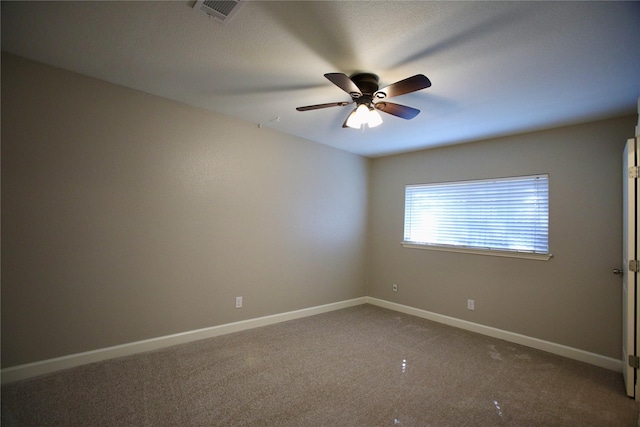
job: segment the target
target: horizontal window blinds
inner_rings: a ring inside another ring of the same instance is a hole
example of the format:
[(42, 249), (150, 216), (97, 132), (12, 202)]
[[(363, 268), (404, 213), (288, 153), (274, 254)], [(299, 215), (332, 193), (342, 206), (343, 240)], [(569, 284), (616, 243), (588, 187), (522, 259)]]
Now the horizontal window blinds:
[(405, 186), (405, 219), (404, 238), (405, 242), (429, 245), (453, 246), (466, 248), (491, 249), (548, 254), (549, 197), (548, 174), (522, 177)]

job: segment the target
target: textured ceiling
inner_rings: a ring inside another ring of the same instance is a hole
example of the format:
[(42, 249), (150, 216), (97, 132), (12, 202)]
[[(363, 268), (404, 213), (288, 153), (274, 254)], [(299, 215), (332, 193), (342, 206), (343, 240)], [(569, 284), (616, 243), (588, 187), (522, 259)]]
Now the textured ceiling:
[[(250, 122), (366, 156), (377, 156), (475, 140), (635, 112), (640, 90), (640, 2), (570, 2), (282, 1), (245, 1), (232, 19), (222, 24), (193, 8), (194, 2), (118, 2), (114, 1), (48, 2), (2, 2), (2, 49), (11, 53), (135, 89), (233, 116)], [(363, 131), (341, 128), (353, 105), (297, 113), (297, 106), (350, 100), (349, 96), (322, 76), (330, 71), (350, 74), (359, 70), (379, 74), (381, 87), (418, 73), (427, 75), (433, 87), (391, 99), (422, 111), (411, 121), (384, 114), (382, 126)]]

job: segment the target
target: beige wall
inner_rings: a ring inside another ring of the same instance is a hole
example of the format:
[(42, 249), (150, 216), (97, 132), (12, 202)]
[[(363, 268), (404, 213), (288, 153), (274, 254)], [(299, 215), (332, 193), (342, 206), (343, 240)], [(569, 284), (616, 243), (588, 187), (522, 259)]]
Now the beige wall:
[[(366, 290), (367, 159), (223, 116), (4, 54), (2, 58), (2, 366), (6, 367), (246, 319), (365, 296)], [(234, 310), (235, 296), (244, 296), (244, 309)]]
[[(372, 161), (370, 180), (370, 250), (369, 295), (383, 299), (615, 358), (619, 358), (621, 345), (621, 281), (611, 271), (621, 265), (621, 166), (622, 150), (626, 139), (633, 136), (635, 116), (621, 118), (491, 140), (376, 159)], [(547, 172), (550, 176), (550, 249), (554, 256), (549, 262), (403, 248), (400, 244), (403, 237), (404, 185), (410, 184), (535, 174)], [(466, 310), (466, 298), (475, 299), (475, 311)], [(398, 293), (391, 292), (392, 282), (399, 285)]]

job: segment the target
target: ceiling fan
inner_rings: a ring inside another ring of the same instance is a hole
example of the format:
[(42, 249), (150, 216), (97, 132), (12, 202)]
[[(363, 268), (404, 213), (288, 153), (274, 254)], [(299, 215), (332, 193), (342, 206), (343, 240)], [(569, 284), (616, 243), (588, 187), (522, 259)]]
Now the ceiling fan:
[(413, 118), (419, 114), (420, 110), (403, 105), (386, 101), (389, 98), (413, 92), (430, 87), (431, 83), (427, 77), (421, 74), (410, 77), (379, 89), (378, 84), (379, 80), (377, 75), (370, 73), (356, 73), (349, 77), (342, 73), (328, 73), (323, 75), (330, 81), (350, 95), (353, 100), (342, 102), (336, 102), (297, 107), (296, 111), (306, 111), (346, 105), (356, 103), (357, 107), (353, 110), (344, 122), (342, 127), (361, 128), (366, 124), (370, 127), (375, 127), (383, 122), (377, 110), (408, 120)]

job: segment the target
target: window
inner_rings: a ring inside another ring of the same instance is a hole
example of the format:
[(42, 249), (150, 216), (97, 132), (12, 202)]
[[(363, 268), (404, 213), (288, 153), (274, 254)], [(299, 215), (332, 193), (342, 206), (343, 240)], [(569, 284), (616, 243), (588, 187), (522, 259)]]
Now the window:
[(539, 259), (549, 259), (548, 231), (549, 205), (548, 174), (531, 176), (417, 185), (407, 185), (405, 191), (405, 203), (404, 246), (409, 247), (479, 253)]

